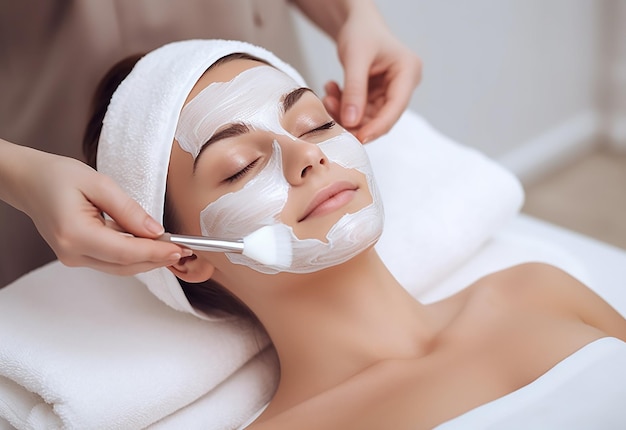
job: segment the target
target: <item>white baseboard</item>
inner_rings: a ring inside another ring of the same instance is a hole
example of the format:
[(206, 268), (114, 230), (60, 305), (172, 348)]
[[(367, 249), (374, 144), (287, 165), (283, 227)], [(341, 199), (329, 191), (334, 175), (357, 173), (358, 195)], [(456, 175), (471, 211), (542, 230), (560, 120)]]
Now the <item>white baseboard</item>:
[(575, 116), (551, 129), (545, 133), (521, 145), (496, 160), (518, 177), (523, 184), (527, 185), (574, 160), (587, 152), (591, 151), (597, 144), (601, 129), (600, 116), (594, 111), (588, 111)]

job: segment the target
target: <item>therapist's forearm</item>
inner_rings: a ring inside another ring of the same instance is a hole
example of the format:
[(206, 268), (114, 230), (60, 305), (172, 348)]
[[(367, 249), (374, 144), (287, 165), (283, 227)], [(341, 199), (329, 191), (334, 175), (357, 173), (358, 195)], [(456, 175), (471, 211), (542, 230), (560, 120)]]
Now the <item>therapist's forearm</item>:
[(29, 166), (28, 159), (33, 156), (36, 150), (11, 143), (0, 138), (0, 199), (20, 210), (24, 210), (23, 205), (23, 193), (20, 186), (24, 179), (24, 175), (35, 174)]
[(332, 38), (336, 40), (337, 36), (343, 25), (352, 12), (358, 8), (361, 13), (370, 10), (373, 12), (377, 12), (375, 4), (373, 0), (291, 0), (299, 9), (321, 29)]

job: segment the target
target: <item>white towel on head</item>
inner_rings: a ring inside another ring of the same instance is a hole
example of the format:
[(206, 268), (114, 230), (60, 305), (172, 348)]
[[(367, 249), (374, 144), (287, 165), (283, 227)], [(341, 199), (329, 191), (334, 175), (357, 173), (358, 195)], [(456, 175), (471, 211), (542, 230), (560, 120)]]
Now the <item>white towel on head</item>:
[[(120, 85), (112, 97), (105, 116), (97, 153), (97, 169), (110, 176), (155, 219), (162, 223), (168, 163), (180, 112), (189, 93), (197, 81), (208, 68), (219, 59), (234, 53), (245, 53), (261, 59), (289, 75), (298, 83), (305, 87), (304, 80), (293, 68), (265, 49), (245, 42), (221, 40), (188, 40), (168, 44), (149, 53), (139, 61), (128, 76)], [(173, 274), (164, 267), (137, 275), (157, 297), (177, 310), (188, 312), (200, 317), (207, 318), (192, 308)]]

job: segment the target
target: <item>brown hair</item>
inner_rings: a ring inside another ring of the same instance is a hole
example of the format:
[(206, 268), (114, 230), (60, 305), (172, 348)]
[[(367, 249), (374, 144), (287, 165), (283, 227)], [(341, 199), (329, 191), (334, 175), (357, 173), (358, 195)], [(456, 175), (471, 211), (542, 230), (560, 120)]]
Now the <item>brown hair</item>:
[[(139, 54), (128, 57), (115, 64), (102, 79), (97, 88), (93, 98), (90, 118), (87, 124), (82, 143), (84, 156), (91, 167), (96, 168), (96, 158), (98, 143), (104, 119), (110, 99), (119, 85), (131, 71), (136, 63), (143, 55)], [(179, 279), (178, 280), (187, 298), (194, 308), (207, 313), (225, 313), (243, 317), (256, 321), (256, 317), (250, 309), (235, 296), (218, 283), (210, 279), (200, 283), (189, 283)], [(168, 201), (166, 191), (164, 207), (164, 216), (163, 223), (165, 230), (171, 233), (180, 233), (180, 226), (175, 209)], [(247, 59), (268, 63), (260, 59), (243, 53), (235, 53), (221, 58), (211, 65), (207, 70), (225, 62), (240, 59)]]

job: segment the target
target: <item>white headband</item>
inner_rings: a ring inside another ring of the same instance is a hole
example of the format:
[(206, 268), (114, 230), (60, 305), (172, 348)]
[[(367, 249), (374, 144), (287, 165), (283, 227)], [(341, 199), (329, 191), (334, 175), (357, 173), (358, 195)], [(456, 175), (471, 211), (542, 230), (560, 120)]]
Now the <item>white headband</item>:
[[(167, 44), (143, 56), (113, 94), (104, 119), (97, 152), (97, 169), (112, 178), (156, 220), (163, 223), (163, 216), (167, 174), (172, 145), (180, 113), (185, 101), (196, 82), (209, 67), (218, 60), (233, 53), (245, 53), (263, 60), (290, 76), (302, 86), (306, 86), (304, 80), (293, 68), (265, 49), (241, 41), (213, 40), (189, 40)], [(175, 309), (207, 319), (207, 316), (197, 311), (191, 306), (175, 276), (165, 267), (136, 275), (159, 299)]]

